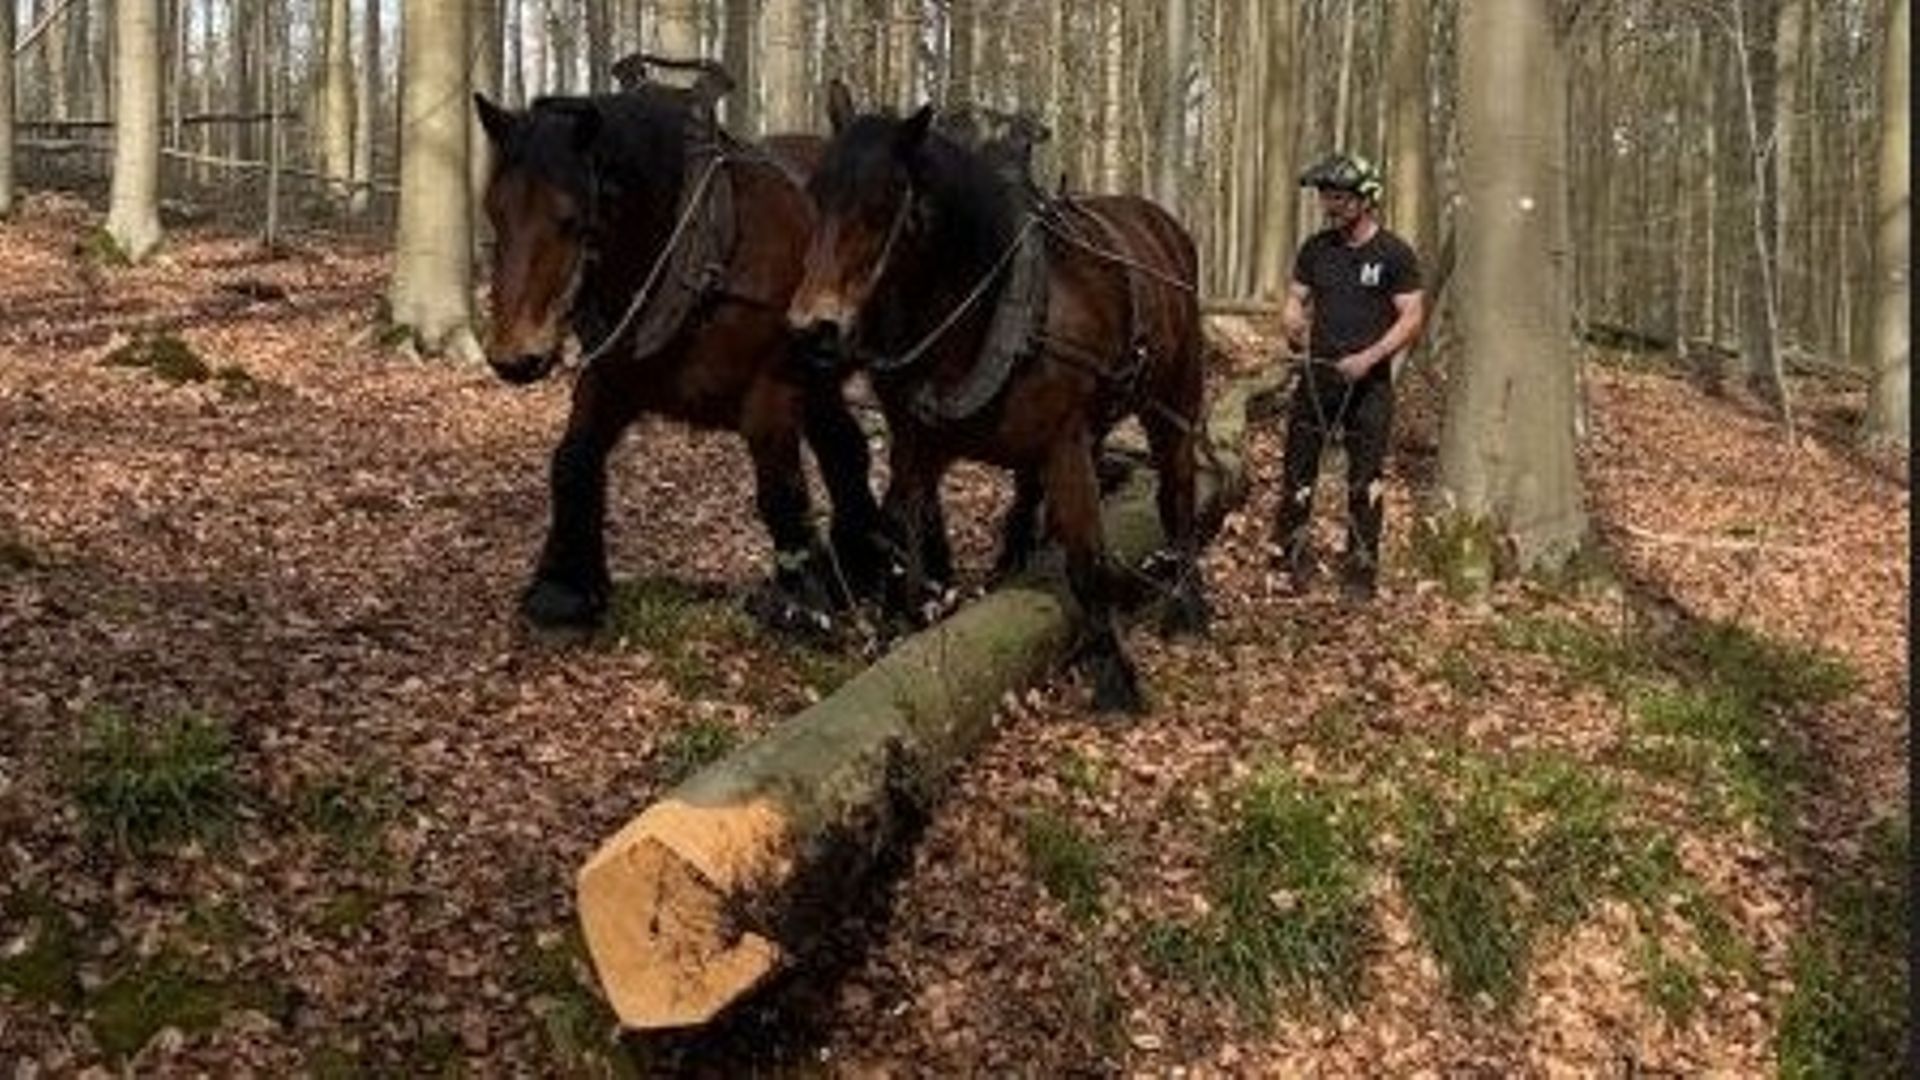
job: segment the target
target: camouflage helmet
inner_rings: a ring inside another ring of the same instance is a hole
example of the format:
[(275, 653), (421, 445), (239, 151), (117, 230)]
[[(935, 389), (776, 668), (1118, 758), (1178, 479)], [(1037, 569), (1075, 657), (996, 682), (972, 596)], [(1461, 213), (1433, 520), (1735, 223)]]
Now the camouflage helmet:
[(1377, 205), (1383, 192), (1383, 181), (1379, 172), (1369, 160), (1361, 156), (1336, 153), (1319, 162), (1302, 174), (1299, 179), (1300, 186), (1326, 190), (1336, 190), (1354, 193)]

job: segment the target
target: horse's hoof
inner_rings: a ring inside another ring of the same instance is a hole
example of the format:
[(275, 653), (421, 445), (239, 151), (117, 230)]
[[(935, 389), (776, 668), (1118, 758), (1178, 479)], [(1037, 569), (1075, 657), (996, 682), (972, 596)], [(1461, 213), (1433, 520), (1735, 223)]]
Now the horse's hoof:
[(541, 579), (531, 584), (521, 598), (520, 615), (532, 628), (548, 631), (589, 631), (596, 628), (605, 610), (605, 598), (553, 580)]
[(1174, 596), (1165, 610), (1160, 621), (1161, 637), (1168, 639), (1203, 639), (1209, 635), (1212, 611), (1204, 598), (1183, 590)]
[(819, 606), (807, 604), (770, 582), (748, 596), (744, 604), (748, 614), (767, 630), (776, 634), (813, 641), (829, 639), (835, 634), (835, 619), (831, 613)]
[(1145, 699), (1139, 688), (1137, 677), (1130, 665), (1117, 657), (1097, 662), (1093, 671), (1093, 706), (1096, 712), (1107, 715), (1139, 715), (1146, 711)]

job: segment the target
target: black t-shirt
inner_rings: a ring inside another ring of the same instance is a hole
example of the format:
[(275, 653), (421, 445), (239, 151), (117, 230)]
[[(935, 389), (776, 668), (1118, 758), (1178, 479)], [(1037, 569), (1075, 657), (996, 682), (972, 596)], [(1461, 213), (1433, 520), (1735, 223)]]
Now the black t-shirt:
[(1421, 288), (1418, 259), (1408, 244), (1382, 226), (1364, 244), (1349, 248), (1337, 230), (1325, 229), (1311, 236), (1298, 252), (1293, 272), (1294, 280), (1311, 289), (1312, 313), (1310, 355), (1316, 358), (1336, 359), (1361, 350), (1383, 337), (1398, 317), (1392, 298)]

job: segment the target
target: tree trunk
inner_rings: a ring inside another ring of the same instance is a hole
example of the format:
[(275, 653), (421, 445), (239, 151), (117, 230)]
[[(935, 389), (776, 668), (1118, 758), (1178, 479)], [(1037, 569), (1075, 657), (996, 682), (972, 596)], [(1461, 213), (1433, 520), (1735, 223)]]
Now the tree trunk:
[(284, 65), (277, 44), (282, 38), (276, 0), (261, 0), (266, 9), (264, 16), (258, 21), (266, 124), (266, 148), (267, 162), (265, 219), (262, 240), (269, 255), (277, 251), (280, 228), (281, 178), (284, 150), (284, 126), (280, 116)]
[(1411, 243), (1423, 259), (1431, 260), (1435, 253), (1434, 218), (1430, 194), (1432, 187), (1430, 144), (1428, 59), (1430, 50), (1431, 0), (1401, 0), (1398, 11), (1389, 24), (1390, 50), (1388, 84), (1386, 156), (1387, 220), (1391, 227)]
[(1534, 0), (1463, 0), (1460, 36), (1460, 142), (1463, 149), (1458, 268), (1464, 348), (1449, 389), (1440, 454), (1441, 481), (1435, 508), (1440, 537), (1480, 534), (1491, 543), (1476, 547), (1485, 564), (1462, 569), (1461, 579), (1477, 585), (1491, 579), (1500, 551), (1520, 573), (1555, 569), (1581, 548), (1587, 535), (1574, 452), (1575, 391), (1569, 337), (1566, 180), (1566, 82), (1561, 40), (1551, 8)]
[(1163, 81), (1160, 105), (1156, 159), (1158, 166), (1153, 193), (1161, 205), (1177, 215), (1183, 210), (1181, 180), (1187, 167), (1184, 159), (1186, 94), (1190, 62), (1190, 15), (1187, 0), (1162, 0)]
[(1102, 106), (1100, 190), (1107, 192), (1124, 191), (1124, 138), (1123, 91), (1126, 63), (1122, 5), (1119, 0), (1110, 0), (1105, 6), (1101, 45), (1102, 68), (1105, 90)]
[(1804, 46), (1805, 0), (1778, 0), (1775, 31), (1774, 84), (1776, 103), (1772, 111), (1771, 154), (1771, 187), (1776, 204), (1772, 247), (1780, 309), (1777, 316), (1778, 346), (1801, 341), (1799, 321), (1793, 315), (1802, 306), (1794, 300), (1808, 285), (1798, 247), (1792, 239), (1805, 208), (1799, 204), (1795, 180), (1804, 143), (1803, 134), (1809, 130), (1803, 121), (1800, 75)]
[(816, 127), (809, 109), (809, 89), (807, 71), (806, 6), (802, 0), (765, 0), (762, 12), (763, 54), (763, 77), (765, 88), (766, 130), (770, 133), (787, 133), (811, 130)]
[(1337, 73), (1337, 84), (1333, 125), (1333, 141), (1335, 148), (1344, 151), (1350, 149), (1351, 115), (1351, 98), (1350, 91), (1354, 58), (1357, 21), (1356, 0), (1344, 0), (1342, 11), (1341, 42)]
[(1904, 0), (1887, 0), (1887, 31), (1882, 62), (1881, 114), (1878, 135), (1878, 174), (1875, 198), (1874, 273), (1871, 370), (1874, 374), (1867, 416), (1867, 433), (1873, 438), (1910, 446), (1910, 234), (1910, 5)]
[(1787, 403), (1778, 365), (1778, 258), (1777, 241), (1778, 194), (1769, 138), (1775, 133), (1776, 87), (1775, 36), (1779, 0), (1757, 0), (1753, 5), (1737, 5), (1733, 28), (1750, 199), (1750, 219), (1741, 293), (1742, 358), (1747, 385), (1784, 409)]
[(585, 0), (586, 6), (588, 81), (588, 91), (593, 94), (607, 93), (612, 87), (611, 67), (617, 56), (613, 50), (608, 0)]
[(1295, 141), (1295, 117), (1298, 107), (1293, 91), (1296, 65), (1294, 41), (1299, 9), (1295, 0), (1265, 0), (1268, 23), (1265, 40), (1269, 53), (1266, 96), (1261, 111), (1266, 154), (1255, 271), (1255, 294), (1263, 298), (1275, 298), (1283, 292), (1290, 277), (1297, 203)]
[(736, 89), (725, 101), (725, 122), (737, 134), (750, 138), (759, 135), (757, 108), (757, 74), (754, 63), (757, 52), (753, 34), (759, 0), (726, 0), (725, 49), (725, 64), (735, 81)]
[[(979, 0), (949, 0), (946, 8), (948, 21), (946, 74), (941, 92), (943, 103), (953, 104), (972, 100), (973, 49), (975, 10)], [(1056, 28), (1067, 14), (1065, 5), (1055, 4), (1051, 13)], [(1059, 113), (1054, 112), (1055, 139), (1061, 138)], [(1050, 109), (1058, 109), (1060, 96), (1052, 95), (1049, 105)], [(1056, 43), (1062, 40), (1056, 35)]]
[[(66, 119), (73, 114), (73, 76), (69, 71), (74, 51), (69, 42), (73, 36), (73, 16), (70, 9), (56, 16), (46, 29), (46, 38), (40, 42), (40, 54), (46, 58), (46, 115), (52, 119)], [(49, 10), (61, 0), (46, 0), (43, 5)]]
[(657, 0), (655, 30), (655, 51), (667, 57), (685, 59), (697, 58), (702, 55), (699, 27), (698, 0)]
[[(826, 699), (780, 725), (758, 742), (710, 766), (668, 793), (601, 845), (579, 872), (576, 895), (587, 944), (598, 978), (622, 1024), (637, 1030), (701, 1025), (809, 950), (848, 906), (885, 852), (929, 812), (948, 776), (991, 732), (993, 715), (1003, 695), (1044, 677), (1065, 655), (1073, 639), (1070, 603), (1060, 582), (1035, 577), (999, 590), (900, 645)], [(1242, 452), (1248, 401), (1279, 384), (1273, 378), (1223, 395), (1208, 426), (1218, 466), (1200, 470), (1202, 516), (1212, 524), (1245, 499), (1246, 477)], [(1106, 502), (1103, 518), (1111, 558), (1132, 567), (1161, 544), (1151, 482), (1139, 474)]]
[(481, 354), (472, 329), (468, 149), (470, 103), (466, 53), (470, 38), (467, 0), (405, 0), (402, 27), (402, 83), (400, 199), (394, 274), (389, 293), (392, 324), (407, 331), (414, 346), (423, 353), (477, 361)]
[[(471, 36), (470, 89), (498, 102), (501, 95), (501, 52), (504, 36), (501, 21), (500, 0), (470, 0)], [(469, 204), (473, 219), (473, 235), (477, 243), (483, 241), (489, 228), (483, 206), (484, 194), (491, 175), (492, 163), (492, 143), (480, 125), (477, 110), (468, 105), (465, 110), (469, 116), (468, 150), (469, 188)]]
[[(353, 79), (350, 0), (328, 0), (328, 13), (323, 91), (324, 155), (323, 172), (344, 181), (353, 176), (354, 120)], [(345, 197), (349, 191), (346, 185), (336, 184), (333, 189), (336, 197)]]
[(888, 14), (885, 37), (888, 62), (887, 96), (903, 113), (919, 106), (925, 99), (919, 88), (918, 69), (918, 39), (920, 23), (916, 0), (892, 0), (886, 10)]
[(512, 108), (523, 108), (527, 101), (523, 36), (525, 0), (505, 0), (506, 6), (503, 10), (505, 45), (503, 59), (503, 99)]
[(378, 116), (381, 55), (379, 0), (363, 0), (361, 21), (360, 60), (356, 74), (356, 110), (352, 170), (355, 186), (349, 200), (349, 212), (355, 216), (363, 216), (371, 206), (375, 146), (378, 135), (376, 120)]
[(158, 212), (160, 105), (160, 0), (117, 0), (116, 9), (117, 79), (114, 164), (106, 231), (128, 261), (142, 262), (157, 248), (163, 236)]
[(0, 56), (5, 62), (0, 64), (0, 218), (12, 216), (15, 199), (14, 163), (13, 158), (15, 99), (16, 93), (13, 58), (16, 18), (14, 0), (0, 0)]

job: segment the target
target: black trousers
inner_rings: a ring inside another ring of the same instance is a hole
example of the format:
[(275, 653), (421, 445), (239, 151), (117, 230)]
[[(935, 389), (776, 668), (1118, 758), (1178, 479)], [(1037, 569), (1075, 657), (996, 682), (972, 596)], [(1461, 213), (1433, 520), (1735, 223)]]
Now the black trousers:
[(1384, 512), (1384, 470), (1393, 406), (1393, 389), (1389, 368), (1383, 364), (1357, 382), (1349, 383), (1332, 368), (1314, 364), (1299, 380), (1290, 404), (1283, 467), (1283, 486), (1274, 535), (1290, 568), (1304, 571), (1310, 554), (1310, 526), (1314, 494), (1322, 453), (1329, 439), (1337, 433), (1344, 438), (1348, 467), (1348, 519), (1345, 573), (1371, 582), (1377, 573)]

